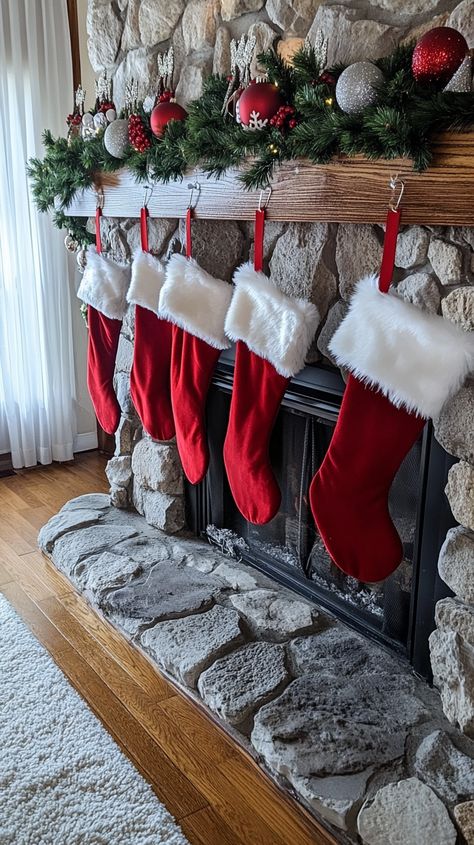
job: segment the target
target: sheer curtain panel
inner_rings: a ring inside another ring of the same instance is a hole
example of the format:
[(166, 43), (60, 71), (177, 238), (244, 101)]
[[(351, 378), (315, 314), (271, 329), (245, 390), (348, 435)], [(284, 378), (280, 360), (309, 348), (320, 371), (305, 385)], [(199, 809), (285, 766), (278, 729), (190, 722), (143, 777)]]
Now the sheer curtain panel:
[(49, 218), (37, 212), (33, 203), (26, 174), (26, 162), (29, 157), (42, 155), (41, 134), (45, 126), (56, 134), (64, 134), (65, 118), (71, 107), (72, 87), (72, 69), (66, 0), (1, 0), (0, 5), (0, 452), (11, 452), (14, 467), (72, 459), (75, 428), (74, 375), (67, 255), (63, 243), (64, 235), (54, 229)]

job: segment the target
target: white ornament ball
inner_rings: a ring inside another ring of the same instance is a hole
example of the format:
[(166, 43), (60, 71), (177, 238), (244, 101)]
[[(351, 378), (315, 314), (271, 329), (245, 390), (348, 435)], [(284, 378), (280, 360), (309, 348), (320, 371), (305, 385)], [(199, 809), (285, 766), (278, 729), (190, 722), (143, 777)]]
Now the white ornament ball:
[(115, 109), (111, 108), (104, 113), (109, 124), (116, 120), (117, 115)]
[(82, 122), (83, 126), (87, 127), (91, 127), (92, 126), (94, 122), (94, 118), (93, 116), (90, 112), (86, 112), (82, 117)]
[(104, 134), (104, 145), (109, 154), (116, 158), (123, 158), (129, 145), (128, 119), (118, 119), (109, 124)]
[(69, 233), (65, 236), (64, 243), (65, 247), (67, 251), (72, 252), (76, 252), (79, 247), (79, 245), (72, 235)]
[(338, 104), (343, 111), (350, 114), (359, 112), (376, 102), (384, 82), (383, 74), (377, 66), (368, 61), (360, 61), (351, 65), (344, 70), (339, 77), (336, 86), (336, 99)]
[(98, 129), (102, 128), (106, 126), (107, 126), (107, 120), (105, 114), (102, 112), (98, 112), (93, 116), (94, 126)]

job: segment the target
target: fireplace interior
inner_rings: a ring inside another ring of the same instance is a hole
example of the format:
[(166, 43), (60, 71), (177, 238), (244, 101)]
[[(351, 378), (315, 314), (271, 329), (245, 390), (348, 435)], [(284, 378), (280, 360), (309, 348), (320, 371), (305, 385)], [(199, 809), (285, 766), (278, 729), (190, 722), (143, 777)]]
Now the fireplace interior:
[(322, 461), (330, 442), (344, 391), (344, 383), (338, 371), (329, 365), (308, 366), (291, 381), (274, 428), (270, 447), (272, 464), (281, 490), (282, 499), (279, 511), (271, 522), (262, 526), (252, 525), (243, 518), (233, 500), (227, 481), (222, 455), (232, 391), (234, 352), (230, 349), (222, 354), (213, 379), (207, 406), (208, 435), (211, 457), (209, 470), (202, 484), (186, 487), (187, 523), (197, 535), (205, 535), (222, 547), (224, 537), (238, 558), (331, 611), (336, 616), (366, 635), (382, 642), (407, 658), (421, 676), (431, 680), (428, 638), (434, 627), (435, 602), (451, 593), (438, 576), (437, 563), (439, 551), (448, 530), (454, 523), (444, 492), (448, 470), (454, 461), (433, 437), (431, 424), (427, 424), (422, 435), (404, 460), (391, 488), (389, 503), (390, 511), (404, 546), (404, 561), (391, 577), (378, 584), (365, 584), (342, 573), (332, 562), (320, 538), (311, 513), (308, 496), (309, 483)]

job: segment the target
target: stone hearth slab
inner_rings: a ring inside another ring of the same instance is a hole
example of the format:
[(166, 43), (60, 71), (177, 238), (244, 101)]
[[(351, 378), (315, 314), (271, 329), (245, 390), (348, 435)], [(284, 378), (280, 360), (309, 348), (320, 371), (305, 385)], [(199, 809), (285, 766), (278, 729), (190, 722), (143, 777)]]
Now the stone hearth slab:
[[(132, 642), (144, 649), (162, 672), (221, 719), (223, 726), (255, 757), (263, 768), (348, 843), (358, 842), (357, 819), (364, 845), (377, 845), (386, 834), (394, 816), (409, 823), (415, 789), (424, 831), (439, 831), (444, 838), (403, 839), (404, 845), (453, 843), (455, 806), (468, 806), (473, 786), (474, 744), (461, 735), (444, 717), (439, 696), (415, 676), (408, 664), (347, 628), (325, 611), (203, 541), (184, 533), (168, 537), (134, 512), (111, 508), (107, 495), (93, 494), (72, 500), (40, 530), (39, 545), (95, 607)], [(385, 820), (380, 828), (374, 824), (374, 808), (380, 806)]]

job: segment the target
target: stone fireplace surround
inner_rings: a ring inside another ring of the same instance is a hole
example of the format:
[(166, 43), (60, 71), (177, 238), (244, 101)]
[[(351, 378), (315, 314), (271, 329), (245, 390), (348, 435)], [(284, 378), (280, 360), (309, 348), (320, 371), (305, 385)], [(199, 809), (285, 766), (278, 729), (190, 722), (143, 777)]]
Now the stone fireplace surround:
[[(474, 442), (471, 421), (474, 398), (473, 383), (466, 383), (435, 422), (436, 436), (445, 449), (459, 459), (450, 472), (446, 492), (459, 526), (450, 531), (440, 554), (439, 574), (457, 595), (438, 602), (431, 644), (433, 672), (442, 696), (417, 677), (407, 664), (355, 633), (327, 613), (228, 556), (224, 535), (221, 551), (185, 533), (184, 482), (174, 442), (158, 444), (143, 432), (129, 396), (129, 375), (133, 351), (133, 310), (124, 321), (117, 362), (116, 385), (122, 412), (114, 456), (107, 465), (111, 497), (91, 495), (72, 501), (40, 531), (39, 545), (91, 603), (189, 695), (198, 698), (257, 759), (264, 769), (346, 842), (387, 843), (387, 830), (405, 824), (408, 844), (470, 842), (474, 820), (474, 634), (472, 604)], [(379, 263), (383, 233), (379, 226), (268, 223), (265, 247), (266, 269), (286, 293), (313, 298), (323, 318), (309, 360), (329, 360), (327, 343), (345, 313), (354, 281)], [(413, 227), (401, 231), (394, 279), (398, 292), (420, 307), (439, 312), (470, 330), (474, 327), (473, 229)], [(252, 224), (197, 221), (192, 225), (195, 258), (209, 271), (229, 281), (236, 266), (251, 255)], [(114, 259), (129, 260), (139, 240), (139, 221), (103, 218), (103, 247)], [(150, 221), (150, 248), (163, 257), (182, 235), (176, 221), (154, 219)]]
[[(156, 662), (189, 695), (198, 697), (284, 788), (291, 789), (312, 812), (333, 827), (341, 841), (386, 845), (390, 831), (397, 827), (405, 844), (474, 842), (474, 498), (474, 381), (467, 381), (434, 422), (435, 434), (442, 447), (457, 460), (449, 474), (446, 493), (457, 526), (450, 530), (439, 556), (438, 571), (454, 595), (437, 602), (435, 630), (430, 637), (433, 678), (440, 694), (415, 677), (408, 665), (357, 635), (329, 615), (184, 531), (184, 484), (175, 445), (156, 443), (143, 433), (131, 402), (128, 383), (133, 350), (133, 311), (124, 320), (116, 368), (116, 385), (122, 412), (115, 454), (107, 466), (111, 497), (92, 495), (71, 501), (40, 533), (40, 546), (95, 607)], [(151, 0), (88, 0), (89, 53), (95, 71), (107, 66), (113, 75), (116, 103), (120, 105), (125, 79), (131, 75), (141, 79), (148, 93), (156, 88), (156, 52), (175, 46), (177, 97), (183, 104), (200, 93), (203, 76), (210, 71), (227, 73), (229, 38), (251, 29), (262, 51), (279, 38), (278, 50), (289, 51), (320, 27), (329, 38), (329, 62), (352, 61), (388, 53), (399, 41), (446, 23), (461, 30), (471, 46), (474, 42), (474, 5), (473, 1), (431, 0), (401, 4), (398, 0), (329, 2), (274, 0), (171, 0), (165, 18), (161, 3)], [(327, 344), (343, 317), (355, 282), (379, 265), (383, 232), (380, 226), (267, 223), (265, 238), (265, 268), (284, 292), (314, 300), (322, 320), (308, 361), (330, 361)], [(474, 329), (474, 229), (413, 226), (400, 231), (394, 280), (398, 293), (421, 308), (440, 313), (469, 331)], [(212, 274), (230, 281), (236, 265), (251, 256), (252, 224), (194, 221), (193, 249), (196, 259)], [(128, 261), (140, 238), (138, 220), (102, 218), (103, 249), (119, 261)], [(150, 223), (150, 250), (164, 257), (178, 232), (176, 220), (152, 219)]]

